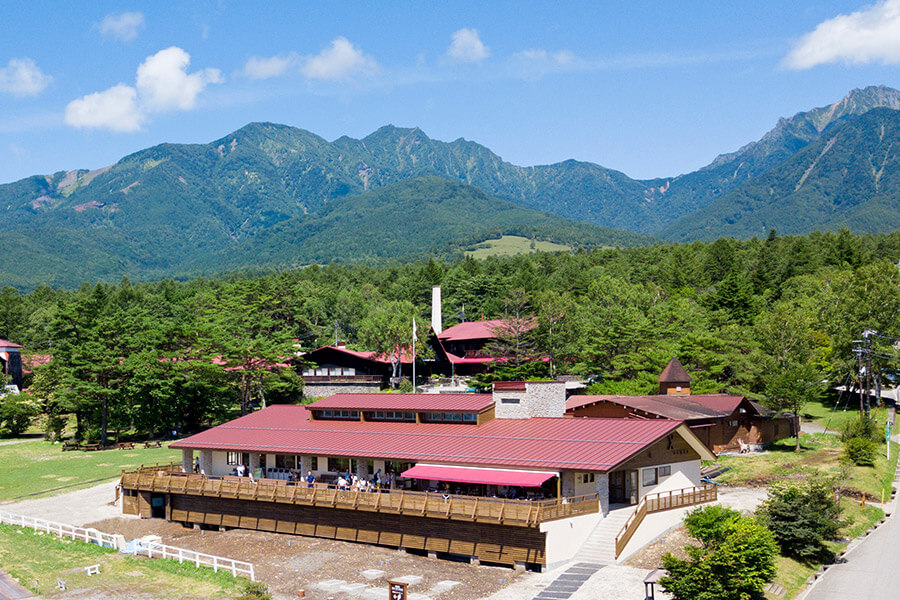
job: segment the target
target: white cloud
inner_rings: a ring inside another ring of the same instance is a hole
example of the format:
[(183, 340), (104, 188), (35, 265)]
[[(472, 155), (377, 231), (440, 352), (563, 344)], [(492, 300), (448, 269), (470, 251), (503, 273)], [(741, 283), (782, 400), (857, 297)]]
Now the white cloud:
[(858, 64), (878, 62), (886, 64), (900, 64), (900, 0), (883, 0), (878, 3), (847, 15), (841, 15), (822, 22), (812, 31), (803, 36), (783, 61), (783, 65), (792, 69), (807, 69), (820, 64), (839, 62)]
[(298, 56), (292, 52), (291, 54), (274, 56), (266, 58), (260, 57), (252, 57), (248, 59), (243, 70), (243, 74), (247, 77), (253, 79), (267, 79), (281, 76), (291, 68), (298, 60)]
[(137, 69), (136, 86), (119, 84), (105, 91), (89, 94), (69, 103), (65, 111), (65, 122), (73, 127), (106, 129), (118, 132), (129, 132), (138, 131), (151, 113), (178, 110), (189, 110), (195, 107), (198, 95), (211, 83), (221, 83), (223, 79), (218, 69), (206, 69), (193, 73), (186, 73), (191, 57), (179, 47), (170, 47), (146, 58)]
[(44, 74), (32, 58), (11, 58), (6, 67), (0, 68), (0, 92), (9, 93), (20, 97), (37, 95), (45, 89), (52, 80), (51, 76)]
[(463, 28), (453, 33), (451, 43), (447, 51), (447, 55), (452, 59), (459, 62), (479, 62), (490, 56), (489, 48), (484, 45), (481, 41), (477, 30), (473, 29)]
[(124, 13), (113, 13), (106, 15), (102, 21), (98, 24), (98, 28), (103, 35), (107, 35), (126, 42), (132, 41), (138, 37), (139, 30), (144, 26), (144, 16), (142, 12), (126, 12)]
[(148, 57), (137, 69), (137, 89), (140, 95), (141, 105), (149, 111), (158, 112), (173, 110), (189, 110), (194, 108), (197, 97), (209, 83), (221, 83), (223, 79), (218, 69), (207, 69), (189, 74), (185, 72), (190, 62), (190, 56), (183, 49), (173, 46)]
[(557, 72), (571, 69), (576, 67), (576, 58), (574, 54), (565, 50), (552, 52), (542, 49), (529, 49), (513, 54), (509, 63), (515, 75), (530, 80), (535, 80), (550, 72)]
[(338, 37), (332, 41), (330, 45), (317, 55), (307, 59), (301, 69), (302, 74), (311, 79), (319, 79), (334, 80), (345, 79), (357, 75), (371, 76), (377, 74), (380, 70), (378, 63), (372, 57), (365, 54), (344, 37)]
[(78, 128), (97, 128), (120, 132), (131, 132), (138, 131), (145, 117), (137, 105), (137, 91), (133, 87), (123, 84), (119, 84), (102, 92), (93, 93), (72, 101), (67, 106), (65, 112), (65, 121), (68, 125)]

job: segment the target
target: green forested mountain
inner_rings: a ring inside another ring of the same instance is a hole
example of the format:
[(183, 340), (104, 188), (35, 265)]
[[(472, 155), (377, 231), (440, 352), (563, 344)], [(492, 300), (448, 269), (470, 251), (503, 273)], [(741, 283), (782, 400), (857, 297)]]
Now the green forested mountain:
[(663, 231), (661, 236), (671, 240), (713, 239), (723, 236), (739, 237), (764, 236), (769, 229), (795, 234), (815, 230), (837, 230), (845, 226), (855, 231), (888, 232), (900, 228), (900, 126), (900, 111), (883, 108), (872, 110), (856, 119), (826, 130), (824, 135), (769, 171), (716, 200), (702, 211), (684, 217)]
[[(900, 108), (900, 92), (881, 86), (854, 91), (838, 103), (786, 118), (761, 139), (693, 173), (669, 179), (639, 181), (592, 163), (571, 160), (551, 165), (520, 167), (506, 162), (482, 145), (461, 139), (449, 143), (433, 140), (420, 130), (385, 126), (361, 140), (343, 137), (331, 142), (299, 128), (256, 122), (209, 144), (164, 144), (138, 152), (105, 169), (69, 171), (0, 185), (0, 241), (9, 251), (0, 267), (0, 280), (28, 288), (42, 283), (73, 285), (84, 279), (148, 278), (203, 273), (226, 268), (382, 257), (409, 258), (428, 252), (445, 252), (489, 234), (518, 233), (579, 245), (641, 243), (641, 238), (551, 219), (521, 210), (535, 209), (577, 221), (676, 239), (710, 238), (720, 234), (741, 237), (764, 234), (769, 228), (796, 233), (847, 226), (863, 231), (885, 231), (897, 225), (881, 216), (892, 209), (893, 178), (885, 170), (874, 185), (847, 185), (839, 195), (825, 183), (871, 180), (866, 164), (845, 165), (833, 157), (852, 157), (855, 151), (828, 152), (798, 187), (797, 169), (833, 137), (873, 107)], [(890, 152), (895, 130), (857, 129), (860, 148), (873, 145), (871, 173), (889, 165), (876, 152)], [(438, 177), (458, 185), (448, 188), (429, 178), (399, 189), (390, 186), (422, 177)], [(842, 149), (853, 140), (840, 138)], [(459, 196), (448, 204), (446, 193)], [(481, 195), (464, 186), (480, 188)]]

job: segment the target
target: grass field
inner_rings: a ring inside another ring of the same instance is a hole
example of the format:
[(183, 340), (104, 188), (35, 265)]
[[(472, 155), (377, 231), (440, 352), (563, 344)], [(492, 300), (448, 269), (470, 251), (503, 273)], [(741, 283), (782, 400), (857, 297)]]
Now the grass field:
[(165, 444), (162, 448), (144, 448), (139, 444), (132, 450), (108, 450), (88, 452), (76, 451), (62, 452), (60, 444), (54, 444), (41, 440), (37, 440), (0, 446), (0, 501), (40, 497), (84, 488), (117, 478), (122, 470), (136, 467), (142, 464), (148, 464), (181, 461), (181, 451), (168, 449)]
[(519, 236), (504, 235), (499, 239), (485, 241), (475, 246), (473, 250), (467, 250), (466, 255), (478, 259), (482, 259), (492, 256), (508, 256), (524, 254), (535, 252), (556, 252), (573, 250), (571, 246), (536, 240), (532, 249), (532, 240)]
[[(844, 449), (839, 436), (831, 434), (804, 434), (801, 439), (801, 453), (794, 452), (795, 438), (787, 438), (771, 444), (765, 453), (745, 455), (719, 456), (718, 463), (731, 469), (715, 479), (721, 482), (732, 485), (749, 486), (762, 486), (776, 480), (791, 479), (803, 479), (813, 476), (838, 477), (841, 471), (839, 460)], [(882, 490), (889, 497), (900, 446), (892, 441), (891, 461), (886, 460), (883, 444), (874, 467), (854, 467), (849, 480), (843, 486), (869, 494), (873, 498), (881, 499)]]
[[(838, 407), (826, 402), (811, 402), (805, 405), (801, 414), (803, 422), (815, 422), (831, 431), (840, 432), (848, 421), (857, 419), (859, 415), (858, 402), (854, 403), (851, 399), (840, 403)], [(883, 425), (887, 416), (887, 410), (883, 407), (871, 409), (871, 414), (876, 420)]]
[[(57, 579), (64, 580), (70, 590), (86, 588), (104, 592), (110, 597), (199, 598), (231, 598), (246, 580), (236, 579), (226, 572), (215, 573), (212, 569), (198, 568), (191, 564), (181, 564), (173, 560), (149, 559), (124, 555), (116, 551), (83, 542), (35, 532), (30, 529), (0, 524), (0, 566), (23, 586), (38, 594), (51, 595), (55, 591)], [(83, 567), (100, 564), (100, 575), (87, 576)]]

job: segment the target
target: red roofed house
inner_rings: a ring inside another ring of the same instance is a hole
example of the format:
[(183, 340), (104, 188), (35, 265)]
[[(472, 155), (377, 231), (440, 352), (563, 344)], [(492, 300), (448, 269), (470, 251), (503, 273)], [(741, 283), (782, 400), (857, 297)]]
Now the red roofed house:
[(742, 396), (719, 394), (690, 395), (691, 378), (677, 359), (673, 358), (659, 376), (660, 394), (644, 396), (594, 395), (573, 396), (568, 399), (566, 407), (567, 413), (573, 416), (587, 417), (643, 419), (669, 419), (683, 421), (709, 449), (717, 453), (741, 449), (741, 444), (753, 446), (765, 444), (794, 435), (796, 424), (793, 418), (768, 414), (757, 404)]
[[(9, 383), (20, 389), (22, 388), (22, 361), (20, 353), (22, 346), (0, 338), (0, 371), (9, 378)], [(0, 391), (2, 391), (2, 385), (0, 385)]]
[[(432, 553), (467, 556), (480, 561), (537, 568), (571, 559), (595, 528), (602, 525), (611, 503), (633, 504), (662, 491), (685, 504), (710, 500), (714, 492), (700, 486), (700, 461), (714, 457), (682, 422), (662, 419), (566, 419), (564, 382), (497, 382), (492, 394), (338, 394), (306, 406), (275, 405), (171, 444), (183, 451), (182, 465), (123, 473), (124, 512), (207, 526), (249, 528), (385, 545)], [(333, 482), (348, 471), (365, 480), (381, 477), (382, 489), (377, 492), (336, 489)], [(242, 464), (250, 467), (254, 480), (231, 475)], [(199, 461), (199, 474), (192, 473), (195, 455)], [(310, 484), (303, 478), (309, 471), (316, 479)], [(612, 488), (610, 482), (620, 478), (623, 486)]]

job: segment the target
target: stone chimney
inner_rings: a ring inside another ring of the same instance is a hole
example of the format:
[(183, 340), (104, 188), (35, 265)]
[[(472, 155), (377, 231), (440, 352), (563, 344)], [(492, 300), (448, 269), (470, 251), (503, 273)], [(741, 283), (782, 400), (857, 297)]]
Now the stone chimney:
[(432, 302), (431, 325), (436, 335), (439, 335), (442, 331), (442, 309), (441, 290), (440, 286), (433, 286), (432, 293)]
[(563, 417), (565, 413), (566, 395), (566, 389), (565, 382), (532, 382), (494, 382), (492, 392), (494, 403), (495, 418), (502, 419), (525, 419), (535, 417)]
[(672, 358), (658, 378), (660, 395), (690, 395), (690, 383), (692, 379), (677, 358)]

